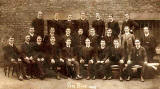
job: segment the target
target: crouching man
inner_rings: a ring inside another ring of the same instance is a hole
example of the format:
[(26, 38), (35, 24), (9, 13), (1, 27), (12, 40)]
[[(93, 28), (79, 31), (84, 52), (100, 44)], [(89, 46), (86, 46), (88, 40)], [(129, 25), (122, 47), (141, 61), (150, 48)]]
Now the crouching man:
[(144, 74), (144, 70), (147, 64), (147, 59), (148, 61), (146, 51), (144, 47), (141, 46), (140, 41), (141, 40), (137, 39), (135, 41), (135, 47), (133, 47), (130, 53), (128, 58), (129, 58), (127, 62), (127, 68), (126, 66), (127, 73), (127, 77), (128, 75), (127, 80), (129, 81), (131, 77), (132, 71), (132, 67), (136, 65), (142, 66), (141, 67), (141, 74), (140, 72), (141, 81), (144, 82), (144, 77), (143, 79)]

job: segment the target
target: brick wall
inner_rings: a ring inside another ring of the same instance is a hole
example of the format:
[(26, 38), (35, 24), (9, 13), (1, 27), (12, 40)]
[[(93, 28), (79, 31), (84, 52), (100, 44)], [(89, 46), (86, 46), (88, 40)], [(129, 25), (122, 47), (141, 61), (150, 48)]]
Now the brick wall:
[(16, 43), (21, 43), (24, 41), (24, 37), (27, 33), (30, 26), (31, 21), (36, 17), (38, 11), (40, 10), (44, 12), (44, 20), (53, 19), (54, 15), (56, 12), (60, 13), (60, 19), (66, 19), (66, 18), (68, 14), (72, 14), (74, 19), (78, 19), (80, 15), (79, 13), (82, 11), (85, 11), (90, 22), (94, 19), (95, 13), (97, 12), (101, 13), (103, 19), (107, 22), (107, 18), (108, 14), (112, 13), (116, 19), (120, 22), (122, 22), (123, 18), (123, 14), (126, 13), (124, 12), (137, 14), (142, 13), (160, 13), (160, 0), (0, 0), (0, 36), (1, 34), (0, 41), (0, 46), (4, 45), (6, 41), (6, 37), (12, 34), (14, 34), (16, 39)]

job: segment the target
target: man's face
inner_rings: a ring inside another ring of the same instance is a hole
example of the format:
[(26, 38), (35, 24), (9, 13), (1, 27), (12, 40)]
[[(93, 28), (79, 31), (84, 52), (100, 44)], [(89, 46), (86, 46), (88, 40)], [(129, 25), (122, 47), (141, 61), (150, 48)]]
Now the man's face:
[(107, 30), (107, 35), (111, 35), (112, 34), (112, 30), (110, 29)]
[(135, 40), (135, 44), (137, 46), (135, 47), (140, 46), (140, 40)]
[(109, 21), (112, 21), (113, 19), (113, 18), (110, 14), (108, 17)]
[(43, 18), (43, 14), (40, 10), (38, 13), (38, 18), (41, 19)]
[(28, 34), (25, 38), (25, 39), (28, 43), (30, 40), (30, 36)]
[(128, 33), (129, 31), (129, 27), (125, 27), (124, 29), (125, 33)]
[(69, 39), (66, 40), (66, 45), (71, 45), (71, 40)]
[(82, 35), (83, 33), (83, 29), (79, 29), (78, 32), (79, 35)]
[(100, 19), (100, 14), (98, 13), (96, 13), (96, 19)]
[(53, 27), (50, 29), (50, 34), (54, 34), (55, 30)]
[(30, 28), (29, 32), (32, 34), (34, 34), (34, 30), (35, 32), (34, 28)]
[(127, 21), (129, 18), (129, 14), (125, 14), (124, 17)]
[(9, 39), (9, 43), (14, 44), (14, 38), (12, 37), (10, 38)]
[(94, 29), (90, 29), (90, 35), (94, 35), (95, 34), (95, 30)]
[(58, 21), (59, 17), (59, 13), (55, 13), (55, 19), (57, 19)]
[(90, 45), (90, 43), (91, 43), (89, 39), (86, 39), (85, 42), (86, 45)]
[(42, 39), (39, 35), (37, 38), (37, 43), (40, 43), (41, 45)]
[(71, 32), (71, 31), (68, 27), (66, 30), (66, 34), (70, 34)]
[(72, 15), (68, 15), (68, 20), (72, 20)]
[(113, 43), (115, 46), (119, 46), (119, 41), (118, 40), (114, 40)]
[(149, 31), (148, 27), (144, 27), (144, 34), (148, 34), (149, 32)]
[(85, 13), (81, 13), (81, 18), (85, 19)]
[(51, 37), (50, 40), (51, 43), (55, 43), (55, 37)]
[(101, 46), (105, 47), (105, 41), (103, 40), (101, 40), (101, 44), (100, 42)]

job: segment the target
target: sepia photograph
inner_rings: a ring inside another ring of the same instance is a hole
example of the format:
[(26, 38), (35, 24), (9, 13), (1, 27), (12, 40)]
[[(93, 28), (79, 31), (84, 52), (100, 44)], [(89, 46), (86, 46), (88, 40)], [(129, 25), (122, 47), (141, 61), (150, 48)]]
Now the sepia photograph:
[(0, 73), (0, 89), (160, 89), (160, 0), (0, 0)]

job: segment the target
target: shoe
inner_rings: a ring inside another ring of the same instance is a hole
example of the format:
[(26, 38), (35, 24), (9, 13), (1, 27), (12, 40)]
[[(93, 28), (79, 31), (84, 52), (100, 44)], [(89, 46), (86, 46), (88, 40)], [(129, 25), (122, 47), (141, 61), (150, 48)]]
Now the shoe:
[(112, 76), (111, 76), (106, 79), (110, 80), (112, 79)]
[(76, 80), (81, 79), (83, 78), (79, 75), (77, 75), (76, 78)]
[(21, 81), (23, 81), (23, 77), (21, 76), (20, 75), (18, 79)]
[(130, 81), (130, 76), (128, 76), (128, 79), (127, 77), (126, 81)]
[(141, 82), (144, 82), (144, 79), (141, 75)]
[(61, 80), (61, 79), (59, 75), (58, 74), (56, 78), (58, 79), (56, 80)]
[(105, 80), (107, 79), (105, 75), (102, 79)]
[(31, 79), (31, 76), (26, 75), (23, 77), (27, 80)]
[(85, 79), (90, 80), (90, 76), (89, 76)]
[(120, 77), (120, 81), (123, 81), (123, 79), (124, 78)]
[(95, 80), (97, 78), (94, 76), (93, 75), (92, 80)]

